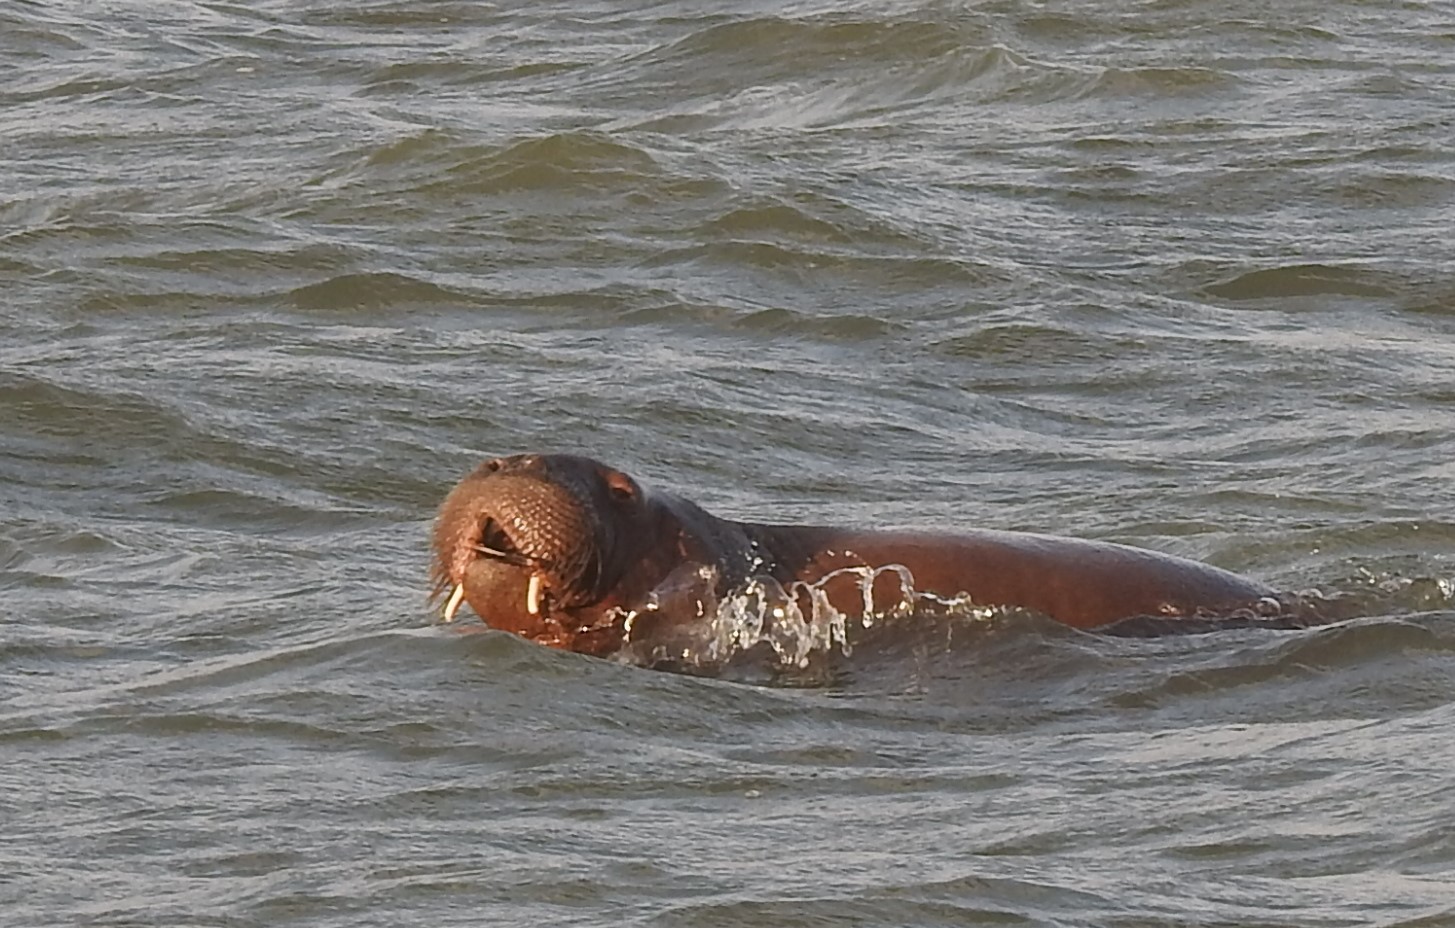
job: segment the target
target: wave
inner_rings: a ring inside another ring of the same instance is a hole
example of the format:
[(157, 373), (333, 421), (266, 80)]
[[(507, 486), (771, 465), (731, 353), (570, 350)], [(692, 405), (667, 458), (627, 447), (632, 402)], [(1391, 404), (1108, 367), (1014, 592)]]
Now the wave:
[(1373, 267), (1350, 265), (1306, 264), (1299, 263), (1245, 272), (1232, 278), (1208, 285), (1205, 290), (1211, 296), (1240, 301), (1312, 296), (1344, 296), (1368, 298), (1388, 298), (1395, 292), (1388, 275)]

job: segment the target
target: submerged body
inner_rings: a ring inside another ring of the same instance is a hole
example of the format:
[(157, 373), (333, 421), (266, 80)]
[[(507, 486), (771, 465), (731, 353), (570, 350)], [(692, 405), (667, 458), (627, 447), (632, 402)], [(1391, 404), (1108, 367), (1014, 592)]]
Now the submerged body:
[(673, 640), (711, 620), (721, 599), (752, 585), (779, 593), (778, 607), (805, 614), (831, 611), (857, 622), (926, 602), (957, 602), (1032, 610), (1073, 627), (1094, 628), (1136, 617), (1214, 617), (1255, 610), (1273, 596), (1272, 589), (1214, 566), (1122, 545), (1035, 534), (984, 530), (957, 532), (878, 531), (751, 523), (722, 519), (677, 496), (648, 490), (627, 475), (591, 459), (565, 455), (521, 455), (489, 461), (458, 483), (441, 506), (433, 534), (435, 594), (448, 596), (446, 619), (452, 618), (463, 601), (488, 625), (555, 647), (604, 657), (631, 645)]

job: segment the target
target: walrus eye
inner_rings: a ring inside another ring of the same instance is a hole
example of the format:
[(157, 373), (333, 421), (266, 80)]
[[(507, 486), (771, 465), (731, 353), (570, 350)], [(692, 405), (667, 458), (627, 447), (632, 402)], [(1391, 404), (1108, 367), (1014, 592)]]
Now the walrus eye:
[(635, 499), (637, 495), (637, 488), (630, 478), (618, 471), (606, 471), (602, 475), (607, 486), (608, 492), (613, 500), (620, 502), (628, 502)]

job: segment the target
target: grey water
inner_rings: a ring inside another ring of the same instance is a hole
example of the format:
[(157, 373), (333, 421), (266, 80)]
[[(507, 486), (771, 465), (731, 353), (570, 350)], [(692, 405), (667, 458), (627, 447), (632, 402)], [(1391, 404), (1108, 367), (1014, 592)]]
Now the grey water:
[[(483, 3), (422, 0), (72, 3), (8, 0), (0, 14), (0, 925), (243, 926), (1455, 925), (1455, 253), (1455, 17), (1443, 2), (1081, 0), (1077, 2)], [(947, 626), (917, 622), (835, 678), (791, 687), (672, 675), (441, 627), (427, 602), (427, 529), (442, 494), (483, 456), (525, 450), (588, 453), (729, 517), (858, 525), (1028, 529), (1143, 545), (1359, 604), (1358, 618), (1323, 627), (1132, 639), (1090, 635), (1025, 616)]]

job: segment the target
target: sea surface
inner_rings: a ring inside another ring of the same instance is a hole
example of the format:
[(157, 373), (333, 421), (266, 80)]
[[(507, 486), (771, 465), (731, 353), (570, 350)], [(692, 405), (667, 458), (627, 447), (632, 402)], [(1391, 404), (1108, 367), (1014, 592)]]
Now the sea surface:
[[(3, 0), (0, 30), (0, 926), (642, 926), (1455, 926), (1455, 15), (1447, 2), (1132, 0), (487, 3), (444, 0), (202, 2)], [(1354, 605), (1351, 617), (1321, 628), (1122, 638), (1076, 632), (1030, 615), (917, 623), (826, 679), (749, 681), (667, 674), (442, 626), (426, 598), (431, 514), (452, 483), (485, 456), (534, 449), (590, 454), (732, 518), (859, 525), (1027, 529), (1144, 545)]]

